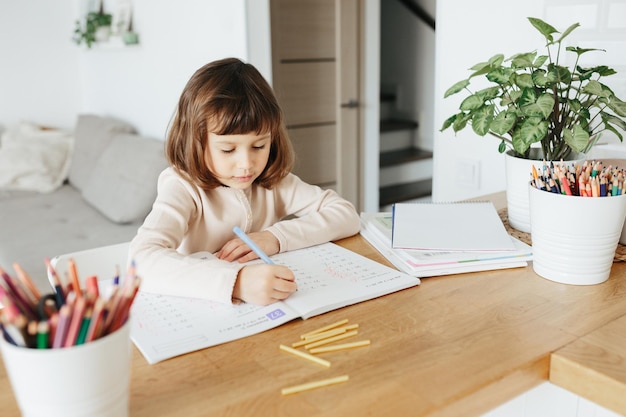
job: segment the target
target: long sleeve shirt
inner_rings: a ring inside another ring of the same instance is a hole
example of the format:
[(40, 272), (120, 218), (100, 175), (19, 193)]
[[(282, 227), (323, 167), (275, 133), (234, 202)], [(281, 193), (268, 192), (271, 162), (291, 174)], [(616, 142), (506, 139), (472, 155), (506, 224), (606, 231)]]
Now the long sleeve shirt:
[(224, 303), (232, 303), (232, 293), (238, 272), (245, 264), (214, 259), (199, 259), (194, 253), (205, 251), (215, 253), (229, 240), (235, 238), (233, 227), (238, 226), (246, 232), (269, 231), (279, 240), (280, 252), (298, 249), (350, 236), (359, 232), (359, 217), (353, 205), (332, 190), (326, 190), (306, 183), (291, 173), (271, 190), (254, 184), (245, 191), (223, 186), (206, 191), (190, 183), (179, 175), (171, 168), (167, 168), (159, 175), (157, 197), (150, 212), (130, 244), (129, 259), (135, 260), (138, 275), (142, 277), (142, 290), (162, 294), (210, 299)]

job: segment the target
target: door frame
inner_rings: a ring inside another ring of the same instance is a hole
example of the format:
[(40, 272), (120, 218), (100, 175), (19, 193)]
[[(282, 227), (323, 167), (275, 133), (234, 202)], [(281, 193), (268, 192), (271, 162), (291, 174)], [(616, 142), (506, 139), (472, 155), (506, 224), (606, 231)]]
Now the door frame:
[[(360, 12), (360, 40), (361, 50), (359, 63), (361, 76), (360, 85), (359, 116), (360, 130), (358, 163), (359, 179), (359, 200), (357, 206), (357, 211), (375, 212), (379, 211), (379, 123), (380, 105), (379, 101), (380, 67), (380, 0), (358, 0)], [(247, 48), (247, 61), (254, 65), (268, 81), (272, 85), (272, 67), (270, 13), (269, 0), (245, 0)]]

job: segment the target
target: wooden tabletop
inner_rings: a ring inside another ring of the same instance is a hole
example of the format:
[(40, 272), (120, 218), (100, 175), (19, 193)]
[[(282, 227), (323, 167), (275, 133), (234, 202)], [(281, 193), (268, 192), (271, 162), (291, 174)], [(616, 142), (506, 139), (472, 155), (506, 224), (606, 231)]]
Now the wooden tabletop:
[[(551, 353), (557, 351), (561, 362), (575, 361), (608, 377), (594, 379), (595, 391), (601, 394), (612, 371), (618, 375), (621, 403), (606, 404), (598, 397), (589, 398), (605, 406), (626, 413), (623, 402), (626, 367), (623, 336), (626, 332), (626, 263), (614, 263), (609, 281), (595, 286), (573, 286), (552, 282), (536, 275), (531, 267), (424, 278), (420, 286), (337, 310), (306, 320), (296, 320), (266, 332), (150, 365), (134, 347), (130, 394), (130, 416), (334, 416), (373, 415), (432, 416), (478, 415), (549, 379)], [(341, 319), (359, 324), (359, 338), (371, 340), (370, 347), (319, 355), (333, 363), (329, 369), (279, 351), (279, 344), (291, 344), (302, 334)], [(349, 382), (287, 396), (281, 395), (281, 388), (346, 374), (350, 376)], [(3, 368), (0, 364), (0, 416), (13, 416), (19, 413)], [(388, 265), (378, 252), (358, 235), (338, 242), (342, 246)], [(588, 376), (571, 371), (572, 366), (565, 364), (551, 371), (560, 375), (556, 384)], [(562, 385), (586, 397), (574, 384)]]
[(550, 381), (555, 384), (617, 412), (626, 415), (626, 316), (622, 316), (563, 347), (551, 355)]

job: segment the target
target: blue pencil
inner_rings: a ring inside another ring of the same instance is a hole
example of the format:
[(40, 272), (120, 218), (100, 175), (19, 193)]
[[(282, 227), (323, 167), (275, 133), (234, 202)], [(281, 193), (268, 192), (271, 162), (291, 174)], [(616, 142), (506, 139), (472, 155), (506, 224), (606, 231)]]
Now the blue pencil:
[(253, 252), (254, 252), (267, 264), (275, 264), (268, 256), (268, 255), (263, 252), (262, 249), (257, 246), (238, 226), (234, 226), (233, 230), (237, 236), (245, 242)]

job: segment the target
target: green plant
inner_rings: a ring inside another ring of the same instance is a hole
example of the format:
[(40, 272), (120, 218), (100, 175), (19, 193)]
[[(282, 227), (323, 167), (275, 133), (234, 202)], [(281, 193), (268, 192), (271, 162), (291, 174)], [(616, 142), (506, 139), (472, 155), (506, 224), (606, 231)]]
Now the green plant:
[(111, 26), (112, 20), (112, 15), (101, 11), (97, 12), (91, 12), (87, 14), (84, 23), (77, 19), (73, 39), (77, 46), (84, 42), (89, 49), (92, 45), (96, 40), (95, 34), (98, 28), (103, 27)]
[[(487, 61), (476, 64), (470, 70), (474, 71), (469, 78), (456, 83), (445, 92), (444, 98), (465, 90), (470, 93), (460, 104), (460, 112), (448, 118), (439, 131), (452, 127), (455, 133), (463, 129), (470, 123), (474, 132), (481, 136), (489, 134), (500, 139), (499, 153), (512, 149), (516, 156), (529, 159), (531, 144), (540, 142), (543, 155), (547, 160), (559, 160), (568, 156), (572, 151), (586, 153), (597, 141), (602, 131), (611, 131), (623, 142), (621, 131), (626, 131), (626, 104), (614, 94), (610, 88), (599, 81), (603, 77), (615, 74), (614, 70), (606, 66), (584, 68), (579, 65), (580, 56), (591, 51), (605, 51), (598, 49), (587, 49), (568, 45), (565, 50), (575, 54), (575, 61), (571, 68), (560, 65), (562, 42), (580, 24), (576, 23), (567, 28), (555, 41), (553, 35), (560, 32), (547, 23), (537, 18), (528, 17), (529, 22), (545, 37), (547, 54), (538, 56), (537, 51), (516, 54), (505, 61), (503, 54), (497, 54)], [(472, 78), (483, 75), (492, 84), (473, 93), (468, 87)]]

